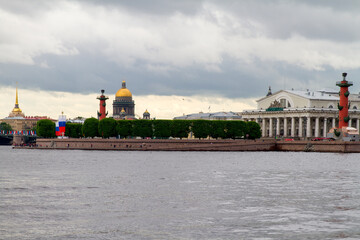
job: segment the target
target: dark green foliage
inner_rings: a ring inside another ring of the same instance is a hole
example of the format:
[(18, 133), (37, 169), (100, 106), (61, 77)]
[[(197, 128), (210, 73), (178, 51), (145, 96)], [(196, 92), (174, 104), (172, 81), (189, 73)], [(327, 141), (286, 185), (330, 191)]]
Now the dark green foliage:
[(210, 132), (210, 122), (212, 121), (206, 120), (194, 120), (191, 128), (193, 133), (196, 139), (197, 138), (206, 138), (209, 136)]
[(99, 130), (99, 134), (104, 138), (115, 137), (117, 134), (116, 128), (117, 124), (116, 120), (115, 120), (112, 118), (105, 118), (100, 121), (98, 126)]
[(71, 138), (80, 138), (82, 135), (82, 126), (84, 126), (80, 123), (73, 123), (67, 122), (66, 125), (65, 132), (65, 136), (67, 136)]
[(133, 135), (137, 137), (141, 137), (143, 138), (148, 137), (152, 137), (153, 136), (152, 121), (146, 120), (133, 120)]
[[(137, 137), (144, 137), (168, 138), (171, 136), (175, 138), (186, 138), (191, 130), (196, 138), (206, 138), (209, 136), (213, 138), (243, 138), (246, 136), (251, 139), (259, 138), (261, 135), (260, 126), (254, 122), (234, 121), (212, 120), (152, 120), (154, 121), (146, 120), (122, 120), (116, 121), (112, 119), (108, 120), (103, 119), (100, 123), (99, 130), (105, 138), (118, 135), (123, 138), (132, 136)], [(88, 135), (84, 132), (85, 136), (95, 136), (93, 135)], [(85, 124), (89, 119), (84, 124), (83, 129), (86, 129)], [(115, 134), (113, 129), (116, 129)], [(95, 122), (98, 120), (91, 120)]]
[(252, 139), (260, 138), (262, 133), (261, 134), (261, 129), (259, 124), (253, 121), (249, 121), (251, 122), (247, 122), (247, 130), (248, 130), (247, 134), (247, 138)]
[(88, 118), (90, 119), (86, 119), (83, 125), (82, 130), (84, 136), (87, 137), (94, 137), (99, 136), (98, 128), (99, 122), (99, 120), (95, 118)]
[(121, 138), (124, 138), (132, 136), (132, 126), (133, 120), (119, 120), (118, 122), (117, 120), (116, 132), (117, 130), (117, 135), (120, 135)]
[(44, 138), (51, 138), (56, 137), (55, 132), (55, 123), (48, 119), (42, 119), (37, 122), (37, 135)]
[(226, 126), (225, 130), (226, 134), (226, 138), (230, 138), (234, 139), (236, 138), (240, 138), (244, 137), (247, 131), (247, 126), (246, 122), (242, 121), (233, 120), (231, 121), (226, 121)]
[(171, 123), (170, 127), (171, 129), (171, 136), (175, 138), (187, 138), (190, 131), (190, 126), (192, 122), (188, 120), (172, 120)]
[(169, 138), (171, 135), (171, 120), (153, 120), (153, 122), (154, 136), (157, 138)]
[(225, 129), (226, 125), (226, 121), (220, 120), (213, 120), (215, 121), (210, 121), (210, 129), (209, 133), (210, 137), (215, 138), (225, 138), (226, 136)]
[(8, 124), (4, 122), (3, 122), (1, 123), (0, 124), (0, 131), (4, 131), (2, 130), (7, 131), (11, 131), (12, 129), (11, 125)]

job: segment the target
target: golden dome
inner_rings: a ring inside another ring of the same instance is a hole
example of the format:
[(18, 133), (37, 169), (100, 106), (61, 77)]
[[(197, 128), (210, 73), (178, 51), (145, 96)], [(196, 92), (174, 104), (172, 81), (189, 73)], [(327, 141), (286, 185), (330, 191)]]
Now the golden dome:
[(16, 108), (16, 107), (11, 111), (14, 112), (22, 112), (20, 108)]
[(116, 92), (115, 97), (132, 97), (132, 93), (126, 88), (126, 83), (124, 80), (122, 83), (122, 88), (120, 89)]

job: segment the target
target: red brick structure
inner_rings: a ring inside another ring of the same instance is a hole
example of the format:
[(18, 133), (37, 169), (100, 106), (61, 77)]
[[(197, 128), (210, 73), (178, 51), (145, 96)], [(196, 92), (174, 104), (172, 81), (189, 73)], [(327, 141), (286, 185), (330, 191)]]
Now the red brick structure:
[(104, 95), (105, 90), (101, 90), (101, 95), (98, 97), (96, 98), (100, 100), (100, 104), (98, 114), (97, 112), (98, 116), (98, 119), (101, 120), (105, 118), (106, 118), (107, 115), (106, 110), (106, 100), (109, 98)]
[(348, 123), (350, 119), (348, 115), (348, 111), (349, 107), (348, 97), (350, 94), (348, 90), (348, 87), (353, 85), (352, 82), (349, 82), (345, 79), (347, 75), (347, 73), (343, 73), (342, 76), (343, 76), (343, 80), (341, 82), (337, 82), (336, 85), (340, 87), (340, 94), (339, 92), (340, 98), (340, 102), (338, 106), (339, 110), (339, 129), (341, 129), (344, 127), (348, 127)]

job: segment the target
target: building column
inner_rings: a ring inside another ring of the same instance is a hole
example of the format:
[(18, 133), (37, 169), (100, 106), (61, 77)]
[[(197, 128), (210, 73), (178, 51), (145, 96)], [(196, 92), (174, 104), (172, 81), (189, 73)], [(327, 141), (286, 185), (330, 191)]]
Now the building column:
[(332, 118), (332, 128), (335, 128), (336, 126), (336, 118)]
[(311, 118), (309, 117), (307, 117), (307, 122), (306, 133), (306, 137), (309, 137), (307, 138), (311, 137)]
[(327, 135), (327, 118), (324, 118), (324, 122), (323, 137), (325, 138)]
[(276, 128), (276, 136), (279, 136), (280, 134), (280, 118), (277, 118), (277, 122), (276, 125), (277, 123)]
[(295, 137), (295, 117), (292, 117), (291, 120), (291, 137)]
[(262, 121), (262, 137), (265, 137), (266, 135), (266, 118), (263, 118)]
[(283, 136), (286, 137), (287, 137), (288, 134), (287, 133), (288, 126), (287, 125), (287, 119), (285, 116), (284, 121), (284, 132)]
[(351, 117), (348, 123), (348, 126), (351, 127), (352, 127), (352, 120)]
[(273, 120), (271, 117), (269, 120), (269, 137), (273, 137)]
[(319, 123), (319, 117), (316, 117), (315, 120), (315, 137), (319, 137), (319, 132), (320, 128)]
[(301, 117), (299, 117), (299, 137), (303, 137), (303, 118)]
[(360, 119), (358, 117), (357, 122), (357, 129), (359, 132), (360, 124)]

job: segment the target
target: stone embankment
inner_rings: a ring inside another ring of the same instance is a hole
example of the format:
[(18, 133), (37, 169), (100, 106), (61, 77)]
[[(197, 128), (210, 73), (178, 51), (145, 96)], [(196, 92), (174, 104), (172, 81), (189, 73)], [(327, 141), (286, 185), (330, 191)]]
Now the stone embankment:
[[(181, 140), (168, 139), (164, 140), (152, 139), (73, 139), (37, 139), (36, 147), (30, 147), (37, 149), (63, 149), (94, 150), (109, 150), (132, 151), (285, 151), (308, 152), (327, 152), (350, 153), (360, 153), (360, 142), (326, 141), (294, 141), (290, 142), (270, 140), (191, 140), (187, 139)], [(15, 148), (22, 148), (24, 147), (19, 147), (15, 146)]]
[(71, 149), (94, 150), (115, 150), (138, 151), (269, 151), (274, 150), (274, 141), (270, 140), (262, 141), (264, 140), (190, 140), (186, 139), (182, 140), (166, 139), (162, 140), (152, 139), (37, 139), (37, 149)]

